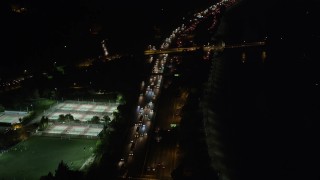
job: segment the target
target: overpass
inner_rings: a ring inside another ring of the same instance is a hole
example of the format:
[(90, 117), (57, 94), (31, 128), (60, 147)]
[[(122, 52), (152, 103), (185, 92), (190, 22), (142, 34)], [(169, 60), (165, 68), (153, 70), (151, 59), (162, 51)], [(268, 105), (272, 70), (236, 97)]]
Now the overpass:
[(221, 52), (226, 48), (240, 48), (256, 46), (264, 46), (266, 42), (262, 41), (257, 41), (259, 42), (253, 42), (245, 43), (245, 42), (241, 44), (227, 45), (223, 42), (219, 43), (221, 44), (212, 45), (208, 45), (191, 47), (181, 47), (165, 49), (153, 50), (152, 49), (144, 51), (145, 56), (146, 55), (165, 54), (178, 53), (189, 52), (193, 52), (199, 50), (206, 52), (214, 51), (215, 52)]

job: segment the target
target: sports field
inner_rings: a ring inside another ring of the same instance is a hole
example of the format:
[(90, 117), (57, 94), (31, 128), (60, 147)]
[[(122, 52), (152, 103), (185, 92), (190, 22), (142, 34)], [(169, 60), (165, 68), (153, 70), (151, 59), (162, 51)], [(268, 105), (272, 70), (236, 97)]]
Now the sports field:
[(82, 124), (77, 125), (73, 124), (74, 125), (68, 124), (64, 124), (54, 123), (56, 124), (52, 124), (49, 128), (46, 129), (44, 133), (53, 134), (60, 136), (71, 135), (77, 135), (87, 137), (98, 137), (98, 134), (103, 130), (103, 126), (101, 125), (80, 125)]
[(111, 103), (91, 102), (71, 101), (66, 101), (56, 105), (53, 109), (49, 110), (48, 118), (51, 120), (57, 120), (59, 119), (59, 115), (64, 114), (71, 114), (74, 118), (79, 120), (83, 122), (86, 122), (91, 120), (93, 116), (98, 116), (99, 118), (103, 118), (103, 116), (108, 115), (112, 120), (112, 113), (117, 110), (118, 103)]
[(0, 152), (0, 178), (5, 180), (9, 179), (24, 180), (34, 180), (38, 179), (43, 175), (47, 175), (50, 170), (54, 174), (60, 161), (62, 160), (72, 169), (76, 170), (80, 169), (84, 162), (91, 156), (96, 144), (96, 140), (92, 139), (63, 139), (51, 137), (33, 136), (27, 140), (20, 143), (6, 152)]
[(0, 114), (0, 123), (11, 124), (19, 123), (19, 118), (21, 118), (21, 119), (26, 116), (27, 116), (28, 113), (27, 112), (11, 111), (5, 111), (5, 112)]

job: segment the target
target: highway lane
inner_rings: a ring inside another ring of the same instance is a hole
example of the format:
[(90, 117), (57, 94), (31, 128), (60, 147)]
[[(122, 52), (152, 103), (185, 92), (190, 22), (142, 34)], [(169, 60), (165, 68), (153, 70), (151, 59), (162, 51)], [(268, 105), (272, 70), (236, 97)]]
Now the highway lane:
[(119, 160), (119, 168), (123, 165), (125, 169), (121, 177), (126, 178), (135, 178), (140, 177), (143, 173), (143, 167), (145, 163), (146, 157), (145, 155), (148, 153), (148, 145), (150, 141), (149, 135), (148, 135), (153, 126), (153, 123), (156, 111), (155, 109), (157, 100), (159, 96), (162, 83), (162, 75), (166, 61), (167, 55), (160, 55), (158, 59), (154, 59), (150, 62), (153, 66), (150, 77), (141, 83), (141, 93), (137, 101), (136, 114), (134, 118), (134, 124), (128, 132), (128, 137), (126, 140), (127, 145), (123, 152), (123, 156), (121, 160)]
[[(127, 141), (128, 144), (132, 143), (132, 136), (137, 137), (135, 148), (132, 150), (127, 147), (124, 151), (123, 163), (126, 164), (126, 173), (123, 177), (142, 178), (146, 177), (150, 179), (150, 175), (145, 173), (147, 171), (156, 164), (158, 170), (154, 176), (161, 179), (170, 178), (172, 170), (175, 168), (177, 141), (175, 137), (176, 135), (168, 126), (168, 124), (174, 124), (171, 122), (176, 122), (176, 111), (174, 103), (170, 106), (173, 110), (164, 111), (164, 118), (154, 119), (154, 116), (150, 117), (151, 110), (154, 110), (154, 115), (160, 113), (156, 109), (161, 109), (169, 105), (168, 104), (155, 109), (148, 107), (148, 102), (153, 102), (155, 107), (159, 105), (155, 103), (158, 98), (160, 90), (162, 87), (162, 74), (165, 68), (168, 53), (175, 52), (195, 51), (199, 49), (194, 47), (184, 48), (179, 47), (171, 50), (167, 50), (174, 40), (181, 45), (181, 39), (179, 36), (183, 37), (183, 34), (190, 34), (201, 21), (201, 19), (219, 13), (220, 7), (224, 6), (228, 7), (234, 3), (234, 1), (224, 0), (195, 15), (194, 19), (190, 19), (190, 23), (186, 26), (183, 24), (172, 32), (172, 33), (161, 46), (159, 51), (154, 49), (145, 51), (145, 54), (151, 56), (154, 54), (160, 54), (156, 60), (152, 60), (155, 58), (150, 58), (150, 61), (154, 64), (152, 72), (158, 75), (151, 75), (150, 80), (143, 82), (141, 90), (141, 97), (139, 97), (137, 111), (138, 117), (135, 117), (138, 126), (141, 128), (146, 121), (152, 122), (146, 127), (147, 137), (140, 141), (140, 133), (134, 133), (134, 127), (130, 130), (131, 134)], [(155, 137), (150, 136), (151, 132), (158, 129), (154, 129), (154, 124), (165, 131), (159, 131), (161, 138), (157, 138), (158, 145), (154, 143)], [(162, 138), (164, 143), (160, 144)], [(141, 115), (144, 119), (140, 120)], [(139, 176), (139, 172), (141, 172), (140, 177)], [(141, 157), (145, 154), (144, 158)], [(146, 114), (147, 118), (144, 117)]]
[[(167, 82), (162, 82), (163, 77), (162, 73), (164, 68), (167, 56), (160, 55), (158, 58), (155, 58), (154, 67), (152, 72), (157, 74), (151, 74), (149, 81), (143, 82), (141, 85), (141, 94), (138, 100), (137, 113), (135, 120), (135, 124), (129, 131), (129, 137), (126, 143), (127, 145), (124, 151), (123, 159), (121, 164), (125, 164), (126, 168), (126, 173), (123, 174), (123, 178), (150, 178), (171, 179), (171, 173), (174, 169), (176, 165), (177, 139), (177, 131), (172, 130), (170, 125), (177, 122), (179, 116), (175, 116), (176, 112), (176, 108), (181, 107), (173, 95), (172, 90), (166, 91), (167, 93), (161, 95), (161, 102), (157, 101), (160, 95), (161, 87), (168, 87), (169, 77)], [(132, 149), (132, 144), (136, 145)]]
[[(174, 169), (176, 166), (176, 160), (177, 152), (176, 148), (177, 142), (177, 132), (171, 131), (162, 131), (164, 132), (159, 132), (157, 133), (161, 134), (162, 139), (158, 142), (156, 139), (152, 139), (151, 143), (150, 144), (150, 150), (148, 156), (147, 162), (145, 167), (143, 175), (148, 175), (148, 177), (153, 176), (154, 178), (161, 179), (171, 179), (171, 173)], [(156, 135), (155, 133), (154, 138)]]
[[(153, 131), (149, 133), (150, 141), (146, 158), (146, 162), (144, 166), (144, 172), (142, 177), (150, 177), (158, 179), (172, 179), (171, 176), (172, 171), (176, 168), (179, 161), (178, 128), (180, 121), (180, 111), (182, 107), (186, 101), (188, 94), (187, 90), (181, 90), (181, 88), (171, 83), (174, 76), (175, 63), (181, 63), (176, 61), (170, 61), (171, 63), (167, 66), (169, 67), (165, 77), (164, 78), (164, 83), (158, 103), (157, 114), (155, 118)], [(169, 56), (169, 60), (176, 59)]]

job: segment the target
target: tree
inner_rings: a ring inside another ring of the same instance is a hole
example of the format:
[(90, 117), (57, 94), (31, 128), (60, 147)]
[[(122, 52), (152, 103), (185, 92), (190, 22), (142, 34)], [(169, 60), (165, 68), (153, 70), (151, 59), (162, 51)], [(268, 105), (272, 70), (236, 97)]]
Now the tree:
[(42, 176), (41, 175), (40, 180), (54, 180), (54, 177), (52, 173), (50, 172), (49, 171), (48, 175), (44, 176)]
[(119, 112), (115, 111), (112, 113), (115, 120), (117, 120), (121, 118), (121, 116)]
[(97, 124), (100, 122), (100, 118), (97, 116), (93, 116), (91, 120), (92, 123)]
[(46, 98), (50, 98), (51, 97), (51, 93), (50, 89), (44, 89), (41, 94), (41, 97)]
[(58, 166), (58, 167), (55, 171), (55, 176), (50, 172), (47, 174), (49, 175), (43, 176), (39, 179), (42, 180), (69, 180), (73, 179), (80, 180), (84, 180), (84, 174), (82, 172), (75, 170), (77, 171), (70, 170), (68, 166), (62, 161), (61, 161)]
[(61, 179), (68, 179), (69, 171), (69, 166), (68, 168), (67, 164), (64, 163), (62, 159), (58, 166), (57, 170), (55, 170), (55, 178), (60, 180)]
[(0, 112), (4, 112), (5, 110), (5, 109), (0, 103)]
[(64, 114), (60, 114), (58, 120), (59, 121), (64, 121), (65, 119), (65, 115)]
[(36, 99), (40, 98), (39, 90), (38, 89), (34, 89), (32, 96), (32, 98)]
[(43, 124), (45, 120), (45, 116), (42, 116), (40, 120), (40, 124)]
[(48, 125), (49, 120), (48, 117), (42, 116), (40, 121), (40, 125), (39, 125), (42, 130), (46, 128)]
[(69, 121), (73, 121), (74, 119), (74, 117), (70, 114), (66, 114), (65, 116), (65, 120)]
[(105, 115), (104, 117), (103, 115), (103, 120), (107, 126), (111, 121), (111, 118), (107, 115)]
[(124, 97), (123, 99), (123, 95), (119, 94), (117, 96), (116, 102), (122, 104), (126, 103), (125, 102)]

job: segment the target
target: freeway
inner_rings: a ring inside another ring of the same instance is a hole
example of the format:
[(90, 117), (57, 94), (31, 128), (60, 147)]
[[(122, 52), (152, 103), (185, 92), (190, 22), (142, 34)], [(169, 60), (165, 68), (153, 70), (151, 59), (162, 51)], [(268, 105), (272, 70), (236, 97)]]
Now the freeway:
[(141, 93), (138, 99), (138, 106), (136, 107), (136, 111), (135, 122), (134, 126), (130, 129), (128, 138), (126, 142), (127, 146), (123, 153), (123, 157), (119, 163), (120, 166), (124, 165), (126, 170), (122, 177), (125, 178), (131, 177), (133, 178), (138, 177), (142, 175), (146, 159), (146, 154), (148, 151), (148, 146), (150, 143), (150, 138), (149, 134), (153, 127), (153, 123), (155, 115), (155, 109), (157, 100), (159, 96), (163, 78), (163, 73), (164, 67), (166, 63), (167, 55), (160, 55), (159, 59), (154, 59), (149, 63), (153, 63), (152, 71), (149, 79), (141, 83)]
[[(172, 53), (191, 52), (202, 49), (210, 51), (214, 50), (219, 51), (224, 50), (224, 43), (220, 46), (211, 46), (206, 48), (196, 47), (181, 47), (184, 35), (192, 33), (197, 25), (204, 19), (210, 16), (217, 17), (217, 14), (221, 13), (220, 9), (230, 6), (236, 2), (233, 0), (224, 0), (213, 5), (201, 12), (194, 15), (194, 19), (190, 19), (188, 25), (183, 24), (172, 32), (170, 36), (160, 45), (160, 50), (152, 49), (145, 51), (145, 55), (149, 55), (149, 61), (153, 66), (150, 78), (141, 84), (141, 93), (138, 101), (138, 105), (136, 111), (135, 124), (131, 129), (126, 143), (127, 145), (123, 153), (123, 157), (119, 162), (119, 168), (125, 169), (121, 175), (122, 178), (141, 179), (171, 179), (171, 172), (175, 169), (178, 158), (177, 132), (169, 125), (179, 123), (179, 117), (176, 113), (178, 106), (176, 101), (167, 94), (161, 96), (161, 102), (157, 102), (163, 88), (170, 87), (164, 83), (164, 72), (167, 72), (167, 64), (168, 54)], [(177, 42), (178, 47), (169, 49), (173, 41)], [(187, 97), (185, 92), (178, 99), (182, 99)], [(212, 27), (217, 23), (215, 18)], [(169, 62), (173, 62), (173, 59), (169, 59)], [(154, 55), (158, 55), (155, 59)]]
[[(148, 178), (171, 179), (171, 173), (176, 167), (178, 147), (177, 140), (177, 131), (171, 125), (179, 124), (180, 120), (179, 111), (183, 105), (182, 103), (186, 100), (187, 94), (183, 91), (180, 96), (176, 97), (172, 91), (177, 90), (168, 88), (171, 79), (166, 76), (166, 81), (164, 81), (164, 68), (167, 63), (168, 55), (160, 55), (156, 58), (154, 58), (154, 67), (149, 80), (141, 83), (141, 93), (138, 101), (138, 105), (136, 111), (137, 114), (135, 118), (136, 120), (134, 125), (131, 129), (126, 148), (123, 154), (123, 158), (118, 164), (125, 164), (126, 168), (126, 172), (121, 176), (124, 178)], [(170, 66), (173, 70), (174, 67), (172, 59), (170, 59)], [(167, 75), (172, 76), (172, 74), (165, 73)]]
[[(154, 131), (150, 134), (151, 140), (149, 146), (149, 150), (147, 155), (147, 159), (146, 163), (144, 167), (144, 172), (142, 177), (151, 177), (161, 179), (171, 179), (171, 175), (172, 171), (176, 168), (179, 160), (178, 130), (174, 127), (180, 124), (180, 118), (179, 112), (181, 108), (185, 102), (188, 95), (186, 91), (178, 91), (178, 87), (172, 86), (165, 86), (163, 90), (162, 89), (161, 99), (159, 99), (158, 106), (157, 115), (155, 119), (155, 126)], [(170, 76), (165, 78), (170, 82)], [(179, 92), (178, 96), (173, 92)]]

